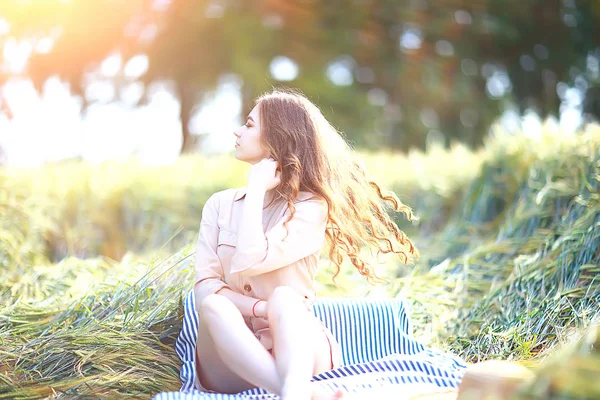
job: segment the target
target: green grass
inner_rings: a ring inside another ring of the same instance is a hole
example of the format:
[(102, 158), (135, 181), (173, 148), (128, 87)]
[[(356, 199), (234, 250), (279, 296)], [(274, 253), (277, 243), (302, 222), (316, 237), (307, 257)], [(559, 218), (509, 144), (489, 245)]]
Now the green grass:
[[(595, 379), (583, 379), (599, 372), (600, 302), (600, 127), (593, 126), (573, 137), (546, 129), (540, 139), (498, 134), (488, 140), (483, 150), (475, 153), (457, 145), (448, 150), (435, 148), (426, 153), (366, 153), (362, 155), (374, 178), (392, 189), (421, 216), (418, 224), (412, 225), (399, 217), (398, 224), (412, 236), (423, 256), (416, 266), (407, 266), (387, 257), (378, 270), (390, 279), (387, 285), (369, 286), (347, 263), (335, 286), (331, 281), (332, 267), (323, 260), (316, 286), (322, 296), (404, 296), (410, 301), (415, 334), (426, 343), (458, 354), (470, 361), (498, 358), (516, 360), (536, 369), (536, 381), (522, 392), (523, 398), (598, 398), (600, 394)], [(180, 386), (174, 341), (181, 327), (183, 297), (190, 291), (193, 280), (194, 245), (203, 205), (211, 192), (244, 184), (248, 167), (228, 157), (187, 157), (168, 167), (148, 168), (133, 160), (95, 165), (68, 162), (35, 169), (0, 168), (0, 263), (3, 273), (0, 283), (0, 398), (120, 397), (147, 398), (160, 391), (178, 390)]]

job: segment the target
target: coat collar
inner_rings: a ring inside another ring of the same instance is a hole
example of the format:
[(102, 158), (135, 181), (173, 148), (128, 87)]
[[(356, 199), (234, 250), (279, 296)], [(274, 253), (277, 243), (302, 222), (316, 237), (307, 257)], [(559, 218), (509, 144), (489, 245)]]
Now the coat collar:
[(244, 187), (237, 189), (237, 190), (234, 197), (234, 201), (236, 201), (240, 200), (245, 197), (246, 193), (246, 188)]
[[(242, 187), (237, 189), (235, 194), (234, 197), (234, 202), (243, 199), (246, 195), (246, 187)], [(314, 196), (313, 194), (309, 192), (302, 191), (298, 193), (297, 201), (304, 201), (309, 199), (313, 197)]]

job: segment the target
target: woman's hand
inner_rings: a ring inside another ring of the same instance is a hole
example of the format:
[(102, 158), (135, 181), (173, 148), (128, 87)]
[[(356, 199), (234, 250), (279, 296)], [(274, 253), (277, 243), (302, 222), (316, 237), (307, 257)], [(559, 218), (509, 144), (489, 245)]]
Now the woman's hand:
[(266, 300), (261, 300), (255, 305), (254, 309), (254, 313), (256, 317), (265, 319), (265, 321), (268, 317), (268, 312), (267, 308), (268, 304)]
[(278, 163), (271, 158), (266, 158), (255, 164), (250, 169), (248, 181), (248, 187), (256, 187), (267, 191), (273, 189), (279, 185), (281, 181), (280, 177), (281, 173), (278, 170)]

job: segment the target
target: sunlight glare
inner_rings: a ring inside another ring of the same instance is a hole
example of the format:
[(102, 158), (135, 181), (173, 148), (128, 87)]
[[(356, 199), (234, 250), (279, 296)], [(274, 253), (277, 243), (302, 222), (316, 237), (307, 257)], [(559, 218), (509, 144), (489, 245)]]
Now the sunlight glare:
[(139, 159), (146, 164), (151, 165), (162, 165), (169, 164), (175, 161), (179, 156), (182, 144), (181, 129), (181, 124), (179, 118), (179, 111), (180, 107), (179, 102), (169, 91), (163, 88), (155, 91), (151, 98), (150, 102), (147, 106), (133, 110), (135, 118), (131, 132), (136, 132), (137, 136), (137, 143), (136, 154)]
[(54, 40), (50, 37), (44, 37), (37, 41), (35, 48), (35, 49), (38, 53), (47, 54), (51, 51), (54, 46)]
[(157, 24), (153, 23), (154, 24), (150, 24), (143, 28), (139, 35), (140, 42), (141, 41), (147, 43), (149, 43), (153, 41), (158, 33), (158, 28)]
[(338, 86), (348, 86), (352, 84), (354, 79), (353, 74), (353, 70), (356, 64), (353, 58), (349, 56), (341, 56), (327, 66), (326, 73), (329, 80), (333, 83)]
[(101, 73), (106, 77), (111, 78), (116, 77), (121, 69), (122, 63), (122, 58), (120, 54), (113, 54), (104, 60), (101, 65)]
[(6, 35), (8, 34), (10, 30), (10, 26), (7, 20), (1, 17), (0, 18), (0, 36)]
[(537, 113), (530, 109), (527, 109), (522, 119), (522, 132), (524, 136), (534, 139), (540, 139), (542, 132), (542, 121)]
[(4, 87), (5, 95), (14, 113), (12, 120), (6, 120), (2, 125), (0, 140), (0, 145), (4, 151), (7, 161), (14, 165), (29, 167), (37, 166), (49, 161), (53, 161), (77, 156), (79, 152), (79, 114), (81, 107), (75, 98), (71, 96), (64, 84), (54, 77), (49, 79), (44, 86), (43, 97), (38, 95), (30, 81), (24, 80), (12, 80)]
[(509, 108), (502, 113), (502, 114), (498, 119), (503, 131), (507, 133), (513, 134), (517, 134), (521, 129), (521, 118), (517, 109), (515, 108)]
[(287, 57), (283, 56), (277, 56), (272, 59), (270, 64), (269, 69), (271, 76), (275, 79), (279, 81), (291, 81), (297, 78), (299, 71), (299, 67), (297, 63), (293, 60)]
[(166, 11), (169, 7), (171, 3), (172, 0), (154, 0), (152, 7), (155, 10), (161, 12)]
[(144, 83), (137, 81), (136, 82), (132, 82), (121, 87), (119, 93), (121, 100), (130, 106), (135, 106), (142, 97), (144, 93)]
[(143, 75), (148, 71), (149, 61), (147, 55), (143, 54), (139, 54), (130, 58), (127, 62), (124, 67), (124, 74), (126, 78), (134, 80), (137, 79)]
[(14, 115), (26, 115), (37, 110), (40, 106), (40, 99), (30, 79), (12, 78), (5, 83), (3, 87), (4, 97)]
[(85, 88), (85, 96), (88, 101), (92, 102), (96, 101), (104, 103), (107, 103), (111, 101), (115, 98), (115, 86), (113, 82), (108, 79), (103, 80), (95, 80), (89, 83)]
[(130, 155), (133, 149), (131, 141), (131, 135), (123, 134), (132, 128), (130, 120), (124, 114), (128, 111), (116, 104), (109, 104), (105, 105), (95, 104), (88, 107), (82, 129), (83, 140), (81, 153), (84, 160), (94, 163), (98, 163), (108, 159), (125, 159)]
[[(68, 85), (56, 77), (52, 77), (44, 84), (41, 97), (35, 90), (30, 80), (12, 78), (3, 88), (3, 95), (8, 107), (13, 113), (12, 119), (0, 112), (0, 145), (5, 163), (25, 167), (34, 167), (63, 159), (80, 157), (85, 161), (96, 163), (135, 156), (143, 163), (151, 165), (164, 165), (172, 163), (179, 157), (182, 141), (179, 114), (180, 104), (168, 84), (153, 84), (149, 91), (149, 104), (132, 109), (131, 103), (143, 90), (142, 82), (133, 82), (127, 86), (130, 93), (123, 96), (124, 100), (106, 104), (99, 103), (91, 105), (82, 115), (82, 100), (69, 92)], [(206, 134), (202, 151), (208, 153), (231, 152), (235, 141), (233, 130), (240, 126), (241, 96), (241, 80), (231, 74), (221, 80), (215, 93), (194, 116), (190, 127), (194, 133)], [(103, 80), (90, 81), (88, 90), (103, 92), (110, 84)], [(94, 97), (103, 97), (96, 92)]]
[(561, 112), (559, 124), (562, 130), (566, 133), (574, 133), (580, 126), (583, 120), (581, 111), (574, 107), (568, 106)]
[(415, 26), (409, 26), (400, 36), (399, 46), (403, 52), (409, 50), (417, 50), (421, 48), (423, 39), (423, 35), (421, 29)]
[(216, 92), (211, 100), (206, 103), (192, 118), (190, 122), (190, 130), (195, 134), (206, 135), (203, 144), (203, 151), (208, 153), (229, 152), (233, 150), (235, 143), (235, 137), (233, 133), (242, 123), (240, 119), (241, 112), (248, 112), (251, 110), (241, 110), (242, 105), (241, 98), (241, 89), (242, 85), (241, 80), (233, 76), (227, 76), (220, 81)]
[(24, 71), (29, 57), (33, 48), (30, 40), (25, 40), (17, 41), (14, 37), (10, 37), (5, 41), (4, 46), (3, 56), (6, 61), (7, 69), (9, 73), (18, 74)]

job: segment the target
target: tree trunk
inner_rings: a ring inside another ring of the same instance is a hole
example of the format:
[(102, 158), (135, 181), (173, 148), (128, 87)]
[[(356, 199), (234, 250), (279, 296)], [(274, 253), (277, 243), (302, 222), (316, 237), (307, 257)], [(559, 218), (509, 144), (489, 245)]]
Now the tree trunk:
[(254, 105), (254, 101), (256, 94), (255, 89), (253, 85), (247, 82), (243, 82), (241, 92), (241, 98), (242, 102), (241, 109), (241, 117), (242, 121), (245, 121), (246, 116), (252, 109)]
[(181, 154), (194, 152), (194, 141), (189, 129), (189, 124), (191, 117), (192, 110), (194, 106), (195, 93), (191, 87), (183, 81), (177, 81), (177, 88), (181, 107), (180, 108), (180, 115), (181, 127), (182, 141)]

